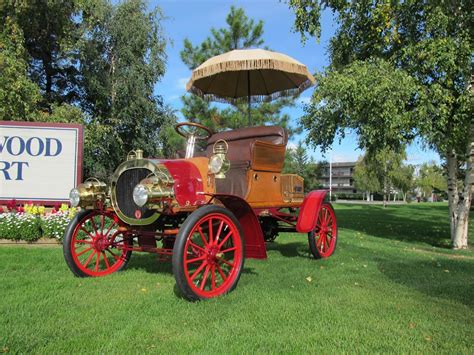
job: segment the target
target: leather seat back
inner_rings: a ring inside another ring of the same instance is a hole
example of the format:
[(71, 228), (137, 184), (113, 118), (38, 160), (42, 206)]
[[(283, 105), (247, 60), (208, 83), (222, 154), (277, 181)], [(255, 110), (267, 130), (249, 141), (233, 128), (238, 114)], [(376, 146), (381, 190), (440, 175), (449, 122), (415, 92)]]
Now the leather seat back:
[(206, 152), (208, 157), (212, 155), (213, 144), (218, 140), (223, 139), (228, 143), (229, 147), (227, 158), (231, 161), (252, 161), (253, 152), (252, 151), (255, 141), (263, 141), (278, 145), (282, 145), (286, 146), (288, 139), (287, 133), (284, 128), (276, 126), (259, 126), (257, 127), (252, 127), (236, 129), (236, 130), (220, 132), (213, 135), (209, 138)]

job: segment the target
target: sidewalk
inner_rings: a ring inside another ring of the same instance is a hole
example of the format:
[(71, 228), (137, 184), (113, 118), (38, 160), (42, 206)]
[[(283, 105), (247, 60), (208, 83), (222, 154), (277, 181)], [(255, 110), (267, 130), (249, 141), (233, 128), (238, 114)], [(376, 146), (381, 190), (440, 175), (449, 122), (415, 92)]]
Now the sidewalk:
[[(376, 205), (383, 205), (383, 201), (376, 201), (356, 200), (349, 200), (339, 199), (336, 201), (331, 201), (334, 203), (338, 203), (357, 204)], [(387, 201), (387, 205), (402, 205), (407, 204), (407, 202), (401, 201)], [(412, 202), (415, 203), (417, 202)]]

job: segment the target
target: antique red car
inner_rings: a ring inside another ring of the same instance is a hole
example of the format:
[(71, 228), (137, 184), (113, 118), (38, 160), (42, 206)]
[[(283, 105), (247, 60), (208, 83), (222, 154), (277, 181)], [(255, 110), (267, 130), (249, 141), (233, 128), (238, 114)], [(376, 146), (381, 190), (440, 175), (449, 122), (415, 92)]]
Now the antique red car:
[[(310, 250), (315, 258), (329, 257), (335, 250), (337, 238), (336, 218), (331, 204), (325, 201), (326, 190), (313, 191), (304, 196), (304, 180), (296, 174), (282, 174), (288, 134), (282, 127), (264, 126), (238, 129), (214, 134), (207, 128), (199, 124), (187, 122), (176, 125), (176, 131), (187, 138), (186, 155), (180, 159), (145, 159), (141, 150), (132, 151), (114, 173), (109, 184), (90, 178), (71, 191), (70, 197), (72, 206), (80, 206), (81, 210), (68, 225), (64, 240), (64, 257), (71, 271), (79, 277), (108, 275), (125, 267), (134, 251), (157, 253), (172, 258), (173, 271), (177, 286), (182, 295), (189, 300), (205, 299), (226, 294), (236, 287), (242, 272), (245, 258), (266, 259), (266, 242), (273, 241), (279, 232), (307, 232)], [(194, 152), (198, 141), (203, 141), (207, 148), (201, 152)]]

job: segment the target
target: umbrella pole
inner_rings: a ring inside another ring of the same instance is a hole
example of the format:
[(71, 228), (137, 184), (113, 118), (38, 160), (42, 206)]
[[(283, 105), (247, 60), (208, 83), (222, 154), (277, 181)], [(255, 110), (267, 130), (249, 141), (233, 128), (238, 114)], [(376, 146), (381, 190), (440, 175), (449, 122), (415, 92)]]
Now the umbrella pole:
[(248, 85), (248, 127), (251, 127), (251, 105), (250, 88), (250, 72), (248, 69), (247, 73)]

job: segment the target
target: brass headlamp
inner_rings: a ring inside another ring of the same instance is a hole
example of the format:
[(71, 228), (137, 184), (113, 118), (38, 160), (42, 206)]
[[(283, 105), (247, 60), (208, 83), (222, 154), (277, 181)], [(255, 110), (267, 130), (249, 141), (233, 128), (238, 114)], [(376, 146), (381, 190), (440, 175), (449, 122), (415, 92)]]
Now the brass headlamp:
[(170, 175), (163, 172), (158, 172), (149, 175), (138, 184), (135, 187), (133, 191), (133, 199), (136, 204), (141, 207), (146, 204), (155, 205), (149, 207), (162, 208), (163, 206), (163, 199), (174, 198), (174, 180)]
[(78, 206), (84, 207), (91, 206), (95, 206), (99, 202), (104, 203), (106, 199), (107, 193), (107, 185), (95, 178), (88, 178), (85, 182), (80, 184), (75, 188), (71, 190), (70, 194), (70, 198), (71, 206), (75, 207)]
[(208, 167), (210, 172), (215, 175), (215, 179), (223, 179), (226, 177), (225, 173), (230, 169), (230, 163), (226, 157), (228, 150), (228, 143), (224, 140), (219, 140), (214, 143), (213, 150), (213, 155), (210, 157)]

